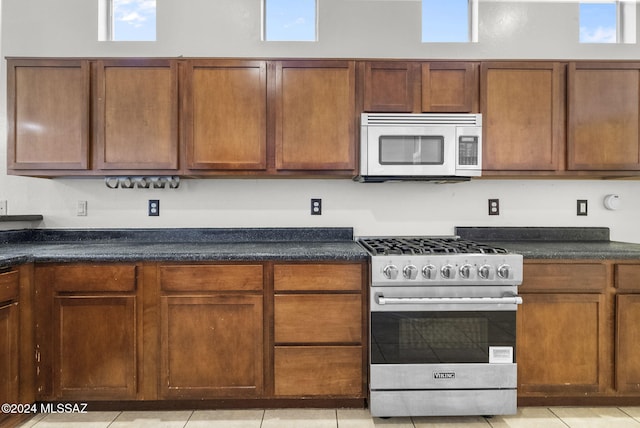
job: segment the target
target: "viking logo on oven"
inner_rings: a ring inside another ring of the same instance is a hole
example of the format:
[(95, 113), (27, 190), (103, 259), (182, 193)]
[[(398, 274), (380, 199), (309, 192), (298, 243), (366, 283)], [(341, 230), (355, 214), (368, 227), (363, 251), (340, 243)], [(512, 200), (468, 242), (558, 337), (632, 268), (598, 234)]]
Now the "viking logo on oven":
[(433, 375), (434, 379), (455, 379), (456, 375), (455, 372), (433, 372)]

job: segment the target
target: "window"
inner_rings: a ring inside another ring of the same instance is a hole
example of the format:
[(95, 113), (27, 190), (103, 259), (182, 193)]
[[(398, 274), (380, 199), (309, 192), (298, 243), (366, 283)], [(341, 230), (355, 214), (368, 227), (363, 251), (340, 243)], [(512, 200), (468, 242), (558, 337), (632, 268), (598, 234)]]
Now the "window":
[(580, 3), (580, 43), (617, 43), (617, 5), (614, 1), (607, 3)]
[(267, 41), (317, 41), (316, 20), (316, 0), (263, 0), (263, 39)]
[(478, 0), (422, 0), (422, 42), (477, 42), (477, 14)]
[(104, 41), (156, 41), (156, 0), (99, 0), (99, 40)]
[(579, 18), (580, 22), (579, 33), (579, 43), (636, 43), (636, 0), (619, 0), (617, 1), (601, 1), (581, 2), (579, 6)]

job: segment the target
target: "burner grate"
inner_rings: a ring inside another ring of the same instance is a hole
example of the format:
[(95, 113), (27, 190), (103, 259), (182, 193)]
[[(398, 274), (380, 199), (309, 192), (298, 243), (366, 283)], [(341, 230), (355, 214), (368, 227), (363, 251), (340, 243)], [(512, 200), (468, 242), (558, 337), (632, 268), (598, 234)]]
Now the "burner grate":
[(503, 254), (508, 252), (504, 249), (476, 242), (460, 239), (456, 237), (446, 238), (412, 237), (410, 238), (363, 238), (358, 241), (373, 255), (416, 255), (470, 253), (491, 254)]

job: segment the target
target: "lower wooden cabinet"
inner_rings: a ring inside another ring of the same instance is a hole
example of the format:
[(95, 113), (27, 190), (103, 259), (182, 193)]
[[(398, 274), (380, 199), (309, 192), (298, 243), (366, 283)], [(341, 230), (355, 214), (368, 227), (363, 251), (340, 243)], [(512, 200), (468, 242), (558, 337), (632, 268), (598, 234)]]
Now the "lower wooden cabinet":
[(275, 396), (356, 396), (362, 396), (362, 380), (364, 375), (362, 363), (362, 346), (275, 346), (274, 362)]
[(527, 294), (523, 296), (523, 303), (518, 312), (518, 336), (517, 353), (519, 390), (522, 395), (531, 392), (562, 392), (569, 393), (596, 392), (604, 389), (601, 374), (605, 368), (605, 359), (601, 352), (601, 339), (605, 333), (604, 312), (604, 296), (597, 294)]
[(364, 397), (366, 393), (367, 358), (366, 353), (366, 308), (363, 304), (362, 280), (364, 276), (361, 264), (276, 264), (274, 268), (274, 392), (276, 396), (338, 396)]
[(634, 403), (640, 396), (640, 268), (638, 261), (592, 260), (525, 260), (523, 285), (519, 288), (524, 301), (517, 313), (518, 331), (517, 357), (518, 367), (518, 393), (520, 405), (607, 405), (613, 403)]
[[(261, 262), (156, 263), (105, 263), (39, 264), (35, 271), (37, 321), (36, 346), (38, 354), (37, 399), (45, 401), (81, 400), (85, 401), (278, 399), (287, 400), (304, 398), (358, 400), (364, 404), (367, 383), (366, 308), (366, 263), (279, 263)], [(14, 306), (0, 306), (0, 325), (9, 328)], [(5, 353), (0, 351), (0, 364), (4, 363)], [(5, 342), (12, 344), (16, 337), (10, 336)]]
[(138, 346), (140, 337), (139, 292), (136, 281), (136, 264), (57, 264), (53, 265), (41, 265), (36, 268), (37, 348), (40, 355), (38, 370), (40, 374), (37, 383), (40, 400), (133, 400), (138, 396)]
[[(34, 363), (34, 345), (31, 312), (31, 288), (32, 270), (30, 264), (0, 268), (0, 404), (32, 404), (35, 400), (33, 383), (35, 370)], [(15, 408), (10, 412), (0, 411), (0, 426), (17, 426), (19, 422), (30, 416), (19, 412)]]
[(161, 307), (161, 398), (215, 398), (228, 396), (241, 397), (251, 397), (262, 396), (263, 390), (263, 295), (224, 295), (209, 296), (163, 296)]

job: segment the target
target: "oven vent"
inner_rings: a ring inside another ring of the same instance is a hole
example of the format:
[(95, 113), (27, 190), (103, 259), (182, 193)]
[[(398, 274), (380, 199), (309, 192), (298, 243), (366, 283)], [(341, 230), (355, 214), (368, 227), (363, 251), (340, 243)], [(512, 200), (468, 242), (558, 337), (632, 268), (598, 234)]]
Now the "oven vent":
[(398, 126), (445, 125), (468, 126), (482, 126), (482, 114), (452, 114), (446, 113), (442, 114), (438, 113), (416, 114), (397, 113), (363, 113), (361, 117), (361, 126)]

